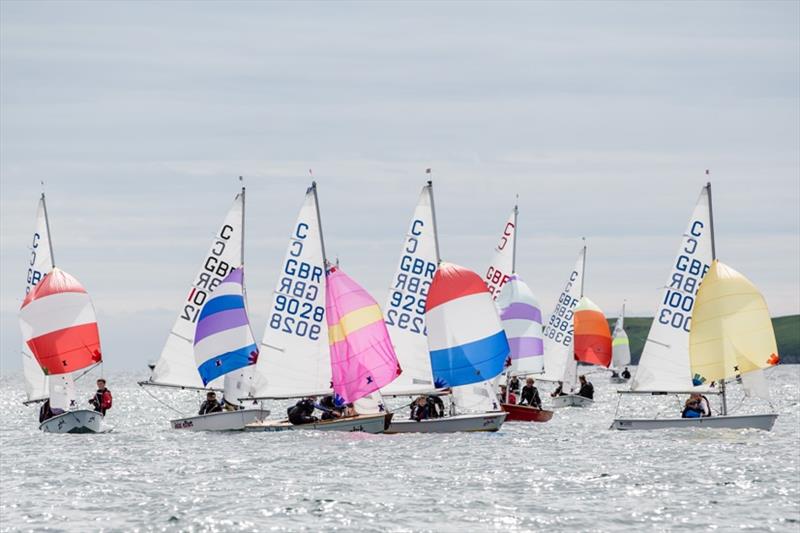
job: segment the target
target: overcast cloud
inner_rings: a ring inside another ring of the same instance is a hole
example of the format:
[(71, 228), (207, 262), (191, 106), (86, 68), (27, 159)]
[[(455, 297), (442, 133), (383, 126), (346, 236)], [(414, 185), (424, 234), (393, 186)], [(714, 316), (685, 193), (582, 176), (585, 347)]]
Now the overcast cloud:
[(586, 292), (612, 317), (626, 298), (631, 315), (651, 315), (708, 167), (713, 181), (719, 256), (762, 288), (774, 316), (800, 312), (800, 6), (797, 2), (623, 2), (415, 3), (13, 2), (0, 2), (0, 253), (1, 368), (20, 367), (17, 319), (40, 180), (45, 180), (57, 264), (80, 279), (95, 299), (108, 368), (138, 368), (157, 358), (180, 302), (244, 175), (248, 186), (246, 268), (255, 336), (262, 335), (270, 294), (312, 168), (317, 179), (329, 256), (339, 256), (346, 271), (383, 301), (427, 167), (433, 167), (443, 258), (483, 272), (517, 192), (520, 196), (519, 270), (549, 311), (585, 236), (589, 242)]

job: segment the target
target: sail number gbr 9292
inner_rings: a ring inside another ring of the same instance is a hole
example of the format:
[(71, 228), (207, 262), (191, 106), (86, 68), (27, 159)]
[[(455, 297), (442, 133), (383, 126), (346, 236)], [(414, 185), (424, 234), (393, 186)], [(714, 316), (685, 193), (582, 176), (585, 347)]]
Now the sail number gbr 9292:
[(412, 223), (410, 232), (391, 290), (385, 318), (387, 325), (394, 326), (418, 334), (426, 335), (424, 315), (428, 290), (437, 268), (436, 263), (418, 255), (419, 238), (422, 234), (423, 220), (415, 219)]

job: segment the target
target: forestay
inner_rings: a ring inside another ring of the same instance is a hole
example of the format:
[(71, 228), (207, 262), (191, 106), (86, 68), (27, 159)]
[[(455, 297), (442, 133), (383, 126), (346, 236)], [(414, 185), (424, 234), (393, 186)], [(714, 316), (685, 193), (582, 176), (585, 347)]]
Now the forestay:
[(233, 269), (242, 265), (243, 214), (244, 206), (244, 190), (235, 197), (234, 202), (223, 223), (215, 234), (209, 250), (204, 259), (200, 270), (194, 279), (179, 312), (160, 357), (152, 373), (150, 384), (158, 385), (203, 388), (204, 384), (195, 364), (193, 340), (197, 320), (204, 305), (212, 292)]
[(517, 275), (513, 273), (508, 279), (502, 289), (496, 302), (500, 312), (501, 321), (507, 337), (510, 349), (511, 366), (509, 370), (511, 374), (520, 375), (539, 373), (543, 372), (544, 368), (542, 325), (542, 319), (540, 305), (527, 284)]
[(514, 251), (516, 235), (516, 221), (518, 208), (515, 206), (505, 224), (498, 244), (495, 248), (493, 257), (488, 268), (484, 279), (491, 295), (493, 300), (497, 300), (501, 293), (502, 288), (514, 272)]
[[(54, 266), (53, 259), (51, 255), (52, 244), (49, 232), (44, 194), (43, 193), (37, 205), (36, 224), (30, 243), (29, 258), (27, 268), (25, 294), (29, 294), (30, 292)], [(48, 379), (24, 339), (22, 343), (23, 370), (27, 400), (32, 401), (42, 400), (48, 398)]]
[(346, 403), (351, 403), (368, 396), (396, 379), (402, 373), (381, 312), (376, 301), (360, 286), (338, 268), (333, 268), (326, 278), (326, 315), (327, 319), (334, 393)]
[(430, 185), (426, 185), (422, 190), (404, 242), (398, 266), (393, 279), (385, 309), (385, 321), (403, 373), (390, 384), (382, 388), (382, 394), (412, 394), (428, 392), (435, 388), (433, 380), (427, 342), (425, 320), (425, 307), (428, 294), (438, 263), (435, 228), (434, 227)]
[(325, 271), (323, 247), (316, 205), (316, 188), (312, 186), (308, 190), (296, 222), (292, 230), (287, 250), (273, 295), (255, 374), (253, 397), (287, 398), (331, 394), (331, 368), (328, 344), (328, 330), (325, 317)]
[(580, 299), (585, 249), (582, 249), (578, 256), (575, 266), (569, 275), (567, 283), (558, 298), (556, 306), (549, 318), (544, 330), (544, 373), (540, 378), (549, 381), (559, 381), (563, 380), (567, 358), (574, 359), (573, 340), (573, 320), (574, 310)]
[(631, 389), (642, 391), (687, 391), (693, 388), (689, 364), (689, 335), (695, 299), (700, 283), (710, 266), (712, 259), (711, 230), (709, 212), (708, 192), (704, 186), (682, 240), (661, 297), (659, 305), (646, 340), (637, 370), (631, 382)]
[(629, 340), (624, 328), (624, 304), (623, 309), (615, 324), (612, 339), (612, 366), (615, 368), (621, 368), (630, 365), (630, 353)]
[(428, 344), (433, 375), (437, 388), (466, 385), (492, 379), (503, 371), (509, 352), (508, 343), (486, 285), (477, 274), (461, 266), (442, 262), (436, 272), (427, 298), (425, 318), (428, 330)]
[(690, 360), (694, 386), (731, 378), (757, 371), (778, 363), (777, 347), (770, 314), (762, 294), (747, 278), (727, 265), (714, 260), (698, 292), (693, 314), (690, 336)]

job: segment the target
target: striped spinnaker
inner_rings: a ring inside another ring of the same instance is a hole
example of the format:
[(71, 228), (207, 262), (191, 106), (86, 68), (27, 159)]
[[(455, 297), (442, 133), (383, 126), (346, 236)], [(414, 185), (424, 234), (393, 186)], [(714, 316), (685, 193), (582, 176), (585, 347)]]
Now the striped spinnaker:
[(500, 312), (501, 321), (507, 337), (510, 349), (511, 367), (511, 372), (515, 374), (540, 373), (544, 370), (543, 355), (542, 316), (539, 304), (529, 287), (518, 275), (511, 275), (504, 286), (497, 301)]

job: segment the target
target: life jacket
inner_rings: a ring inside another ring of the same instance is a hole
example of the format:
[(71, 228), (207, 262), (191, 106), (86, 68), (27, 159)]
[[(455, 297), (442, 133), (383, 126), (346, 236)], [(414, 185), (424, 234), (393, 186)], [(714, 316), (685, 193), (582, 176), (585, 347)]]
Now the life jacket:
[(702, 411), (692, 408), (686, 407), (688, 408), (685, 408), (682, 414), (683, 419), (684, 418), (701, 418), (703, 415)]

